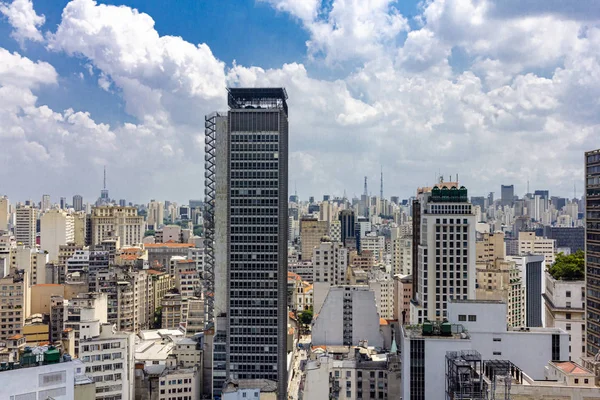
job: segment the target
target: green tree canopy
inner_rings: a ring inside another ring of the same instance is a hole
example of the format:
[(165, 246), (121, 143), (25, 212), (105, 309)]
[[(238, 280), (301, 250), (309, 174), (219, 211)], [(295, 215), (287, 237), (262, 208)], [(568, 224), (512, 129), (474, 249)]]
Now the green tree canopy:
[(559, 280), (566, 280), (570, 281), (575, 280), (583, 280), (585, 277), (585, 255), (583, 250), (580, 250), (575, 253), (569, 255), (565, 255), (561, 251), (556, 257), (555, 262), (548, 270), (554, 279)]
[(310, 325), (312, 321), (313, 317), (313, 312), (311, 308), (310, 310), (302, 311), (304, 312), (300, 313), (299, 318), (300, 323), (306, 325)]

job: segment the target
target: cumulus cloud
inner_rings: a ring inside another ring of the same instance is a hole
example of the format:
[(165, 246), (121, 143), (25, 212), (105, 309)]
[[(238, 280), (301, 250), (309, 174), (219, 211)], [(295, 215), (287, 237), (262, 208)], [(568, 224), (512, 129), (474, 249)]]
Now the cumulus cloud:
[(0, 12), (7, 17), (14, 30), (11, 35), (22, 44), (27, 40), (39, 42), (43, 41), (43, 37), (38, 28), (45, 23), (45, 16), (36, 14), (31, 0), (13, 0), (12, 3), (0, 2)]
[[(293, 62), (271, 69), (237, 64), (227, 65), (215, 57), (208, 44), (192, 44), (179, 37), (158, 35), (152, 17), (129, 7), (106, 5), (90, 0), (72, 0), (64, 9), (59, 27), (47, 36), (48, 50), (83, 60), (85, 68), (110, 95), (122, 98), (131, 121), (109, 125), (94, 121), (94, 109), (57, 111), (39, 103), (35, 93), (40, 86), (56, 85), (58, 75), (52, 66), (0, 49), (0, 143), (10, 149), (6, 165), (19, 164), (25, 176), (47, 176), (47, 182), (57, 182), (51, 174), (68, 174), (63, 190), (89, 185), (90, 171), (100, 171), (103, 164), (119, 172), (123, 197), (145, 200), (157, 196), (179, 199), (202, 195), (204, 114), (224, 109), (226, 86), (285, 86), (289, 95), (290, 125), (290, 182), (296, 182), (301, 195), (340, 194), (361, 187), (363, 174), (377, 181), (381, 164), (386, 178), (386, 195), (412, 196), (416, 187), (431, 184), (438, 170), (446, 175), (458, 173), (472, 193), (487, 193), (502, 183), (514, 183), (522, 193), (527, 179), (537, 188), (547, 188), (559, 195), (569, 194), (574, 181), (582, 180), (582, 152), (596, 144), (600, 129), (598, 110), (600, 90), (600, 29), (573, 4), (572, 11), (551, 0), (546, 7), (506, 9), (498, 0), (434, 0), (423, 3), (412, 29), (390, 0), (263, 1), (282, 13), (288, 13), (308, 31), (307, 56), (340, 73), (336, 79), (320, 79), (311, 74), (311, 66)], [(194, 182), (194, 188), (181, 182)]]

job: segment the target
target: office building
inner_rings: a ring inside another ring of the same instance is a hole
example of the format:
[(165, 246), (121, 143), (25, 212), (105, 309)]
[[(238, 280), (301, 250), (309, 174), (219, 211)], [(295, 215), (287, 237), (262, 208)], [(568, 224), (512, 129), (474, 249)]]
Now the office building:
[(74, 195), (73, 198), (73, 208), (75, 211), (76, 212), (84, 211), (83, 202), (83, 197), (80, 195)]
[(50, 262), (58, 262), (59, 246), (74, 242), (74, 217), (61, 209), (55, 209), (45, 212), (40, 219), (40, 248), (48, 252)]
[(514, 262), (519, 271), (523, 289), (522, 293), (524, 298), (522, 300), (525, 306), (524, 311), (525, 327), (542, 327), (543, 323), (542, 312), (543, 314), (542, 298), (544, 279), (544, 272), (546, 269), (545, 259), (543, 255), (528, 255), (526, 256), (513, 256), (507, 257), (507, 261)]
[(468, 202), (467, 189), (463, 187), (459, 189), (455, 182), (447, 183), (441, 182), (438, 186), (420, 191), (418, 203), (419, 215), (416, 219), (419, 228), (413, 230), (413, 240), (418, 243), (417, 268), (413, 263), (413, 283), (416, 279), (417, 283), (413, 288), (413, 298), (410, 319), (412, 323), (421, 323), (425, 320), (441, 320), (447, 317), (447, 302), (452, 299), (475, 299), (476, 256), (475, 239), (475, 216), (472, 210), (472, 205)]
[(514, 185), (501, 185), (501, 206), (511, 206), (513, 205), (514, 197)]
[(339, 220), (341, 224), (341, 243), (345, 245), (347, 238), (355, 239), (355, 216), (353, 210), (342, 210), (339, 215)]
[(50, 195), (45, 194), (42, 196), (42, 200), (40, 204), (40, 208), (42, 212), (48, 211), (52, 206)]
[(148, 206), (148, 210), (147, 219), (148, 229), (157, 230), (163, 226), (164, 222), (164, 204), (155, 200), (151, 200)]
[(586, 270), (586, 287), (587, 299), (586, 309), (587, 317), (586, 321), (587, 349), (587, 355), (594, 357), (600, 350), (600, 149), (585, 153), (585, 183), (586, 187), (585, 198), (585, 226), (586, 230), (585, 234)]
[(339, 243), (330, 241), (325, 238), (313, 250), (312, 260), (313, 274), (312, 278), (314, 294), (314, 312), (318, 313), (328, 293), (331, 286), (346, 284), (346, 276), (349, 258), (348, 250)]
[(303, 217), (300, 221), (301, 259), (304, 260), (311, 260), (312, 258), (313, 250), (321, 241), (324, 237), (328, 235), (329, 225), (327, 221), (320, 221), (314, 218)]
[(397, 227), (395, 228), (391, 228), (391, 235), (392, 271), (394, 275), (400, 274), (409, 275), (412, 273), (412, 234), (406, 233), (405, 234), (401, 233), (401, 228)]
[(545, 256), (546, 265), (550, 266), (554, 263), (556, 247), (554, 239), (547, 239), (536, 235), (535, 232), (529, 231), (519, 232), (519, 255), (536, 254), (540, 254)]
[(556, 249), (568, 248), (572, 254), (580, 250), (584, 250), (585, 244), (585, 229), (583, 226), (579, 227), (566, 227), (544, 226), (543, 233), (546, 238), (555, 240), (555, 245)]
[(92, 230), (91, 233), (92, 245), (100, 245), (105, 238), (119, 236), (121, 246), (132, 246), (142, 244), (142, 238), (145, 231), (145, 227), (144, 216), (137, 216), (137, 209), (133, 207), (101, 206), (92, 208), (91, 225)]
[[(216, 317), (214, 379), (213, 389), (217, 395), (226, 378), (239, 379), (266, 379), (276, 381), (278, 386), (278, 398), (287, 398), (287, 297), (288, 189), (288, 111), (285, 88), (228, 89), (228, 91), (229, 112), (225, 115), (217, 113), (207, 117), (206, 125), (207, 161), (207, 213), (206, 270), (210, 287), (214, 278), (214, 313)], [(323, 235), (327, 233), (327, 222), (323, 221), (324, 229), (312, 246), (317, 245)], [(208, 299), (209, 319), (213, 312), (210, 298)], [(311, 247), (304, 252), (302, 257), (313, 255)]]
[(16, 210), (16, 222), (14, 232), (17, 243), (27, 246), (32, 247), (36, 245), (37, 221), (37, 210), (31, 206), (18, 206)]

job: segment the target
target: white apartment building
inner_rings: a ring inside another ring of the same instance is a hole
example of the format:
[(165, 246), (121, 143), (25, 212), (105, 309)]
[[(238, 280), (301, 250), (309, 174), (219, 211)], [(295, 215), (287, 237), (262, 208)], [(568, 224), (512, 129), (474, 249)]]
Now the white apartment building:
[(196, 368), (182, 368), (172, 369), (166, 368), (159, 378), (159, 389), (158, 400), (195, 400), (199, 398), (201, 390), (200, 386), (202, 373)]
[(370, 273), (368, 285), (370, 289), (374, 292), (379, 317), (385, 319), (393, 319), (395, 295), (394, 290), (394, 281), (390, 275), (382, 271), (378, 270)]
[(178, 270), (175, 277), (176, 288), (183, 297), (187, 297), (196, 296), (200, 294), (201, 288), (199, 273), (195, 270)]
[(476, 231), (476, 222), (471, 205), (467, 199), (467, 191), (463, 186), (459, 189), (455, 186), (449, 189), (444, 185), (441, 189), (436, 186), (431, 191), (420, 194), (419, 198), (421, 213), (421, 219), (418, 249), (418, 267), (413, 266), (413, 279), (417, 280), (417, 293), (414, 294), (416, 302), (411, 302), (411, 312), (410, 319), (412, 323), (421, 323), (425, 320), (441, 320), (447, 317), (447, 303), (453, 299), (475, 299), (476, 251), (475, 247)]
[(92, 232), (91, 236), (93, 245), (101, 244), (104, 239), (115, 235), (119, 237), (121, 246), (130, 246), (139, 245), (142, 241), (143, 235), (145, 231), (145, 224), (143, 216), (137, 216), (137, 209), (133, 207), (107, 206), (99, 206), (92, 209), (91, 222)]
[(555, 239), (548, 239), (541, 237), (535, 235), (535, 232), (523, 231), (519, 233), (519, 255), (536, 254), (540, 254), (545, 256), (546, 265), (550, 266), (554, 263), (556, 250), (555, 243)]
[(88, 271), (90, 259), (90, 250), (75, 250), (73, 256), (67, 259), (66, 263), (66, 267), (65, 274), (79, 273), (83, 273)]
[(367, 286), (332, 286), (317, 316), (313, 321), (312, 334), (312, 345), (356, 346), (362, 341), (366, 340), (370, 346), (383, 347), (383, 338), (379, 329), (380, 322), (375, 301), (375, 294)]
[(573, 281), (555, 280), (547, 270), (545, 273), (545, 291), (543, 295), (545, 310), (545, 317), (544, 326), (549, 327), (555, 327), (565, 330), (570, 336), (569, 350), (570, 360), (581, 364), (581, 357), (585, 355), (585, 337), (586, 333), (585, 318), (585, 280)]
[(134, 381), (133, 377), (134, 369), (134, 334), (118, 332), (112, 324), (101, 324), (98, 335), (81, 342), (79, 358), (84, 362), (86, 368), (85, 373), (96, 383), (96, 400), (132, 400), (134, 393)]
[(391, 228), (392, 264), (392, 270), (394, 275), (400, 274), (404, 275), (408, 275), (412, 274), (412, 234), (405, 233), (403, 234), (400, 227)]
[(71, 299), (63, 301), (63, 313), (64, 329), (71, 328), (75, 334), (75, 342), (74, 346), (75, 352), (74, 356), (78, 357), (81, 353), (80, 348), (80, 344), (84, 341), (99, 335), (101, 325), (107, 323), (107, 298), (106, 294), (100, 293), (82, 293)]
[(40, 248), (48, 252), (50, 262), (58, 262), (59, 246), (74, 242), (74, 217), (65, 211), (57, 209), (46, 211), (40, 218)]
[(37, 209), (30, 206), (18, 206), (16, 210), (16, 220), (14, 232), (17, 243), (26, 246), (32, 247), (36, 245), (36, 235)]
[(329, 228), (328, 235), (330, 239), (334, 242), (341, 242), (341, 221), (337, 220), (331, 220), (329, 224)]
[(349, 258), (348, 251), (341, 243), (328, 241), (321, 241), (318, 246), (315, 246), (312, 252), (313, 290), (314, 312), (318, 313), (331, 286), (346, 284), (346, 274), (348, 267)]
[(21, 269), (27, 272), (29, 276), (29, 280), (32, 285), (46, 283), (46, 270), (45, 268), (49, 258), (46, 253), (36, 248), (37, 247), (32, 248), (20, 245), (12, 250), (11, 267), (13, 269)]
[(6, 196), (2, 196), (1, 198), (0, 196), (0, 231), (8, 231), (9, 218), (10, 212), (10, 204), (9, 200)]
[(374, 256), (376, 261), (382, 261), (385, 253), (385, 236), (379, 236), (374, 232), (370, 232), (361, 238), (361, 252), (367, 251), (371, 251)]

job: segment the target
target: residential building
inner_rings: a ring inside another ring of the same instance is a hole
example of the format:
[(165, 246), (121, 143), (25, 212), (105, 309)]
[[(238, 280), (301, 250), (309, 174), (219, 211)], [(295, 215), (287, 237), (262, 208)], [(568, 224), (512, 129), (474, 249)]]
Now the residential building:
[(194, 245), (190, 243), (156, 243), (154, 244), (145, 244), (144, 247), (148, 252), (148, 261), (150, 268), (158, 270), (164, 269), (167, 270), (171, 259), (177, 256), (187, 259), (191, 257), (188, 256), (191, 249), (193, 249)]
[(44, 213), (40, 219), (40, 248), (48, 252), (50, 262), (58, 262), (59, 246), (74, 242), (74, 217), (65, 211), (58, 209), (53, 209)]
[(193, 367), (191, 368), (166, 368), (159, 377), (159, 387), (158, 400), (194, 400), (200, 398), (201, 388), (201, 377), (202, 371), (197, 368)]
[(10, 203), (8, 197), (4, 196), (0, 196), (0, 231), (7, 232), (9, 228)]
[(387, 320), (393, 319), (395, 294), (394, 291), (394, 282), (391, 276), (387, 273), (379, 270), (370, 273), (368, 284), (369, 289), (374, 292), (378, 316)]
[(504, 259), (506, 255), (504, 240), (505, 236), (503, 232), (497, 232), (493, 233), (484, 233), (482, 236), (482, 240), (476, 241), (476, 254), (477, 256), (476, 263), (493, 263), (497, 259)]
[(398, 321), (403, 325), (410, 324), (410, 301), (412, 297), (412, 275), (405, 275), (399, 274), (394, 276), (394, 285), (395, 295), (393, 319)]
[[(107, 323), (107, 296), (103, 293), (87, 293), (85, 294), (80, 294), (76, 297), (68, 301), (62, 301), (57, 297), (53, 297), (55, 302), (54, 307), (63, 307), (63, 319), (62, 330), (71, 328), (74, 332), (75, 341), (74, 346), (75, 352), (74, 356), (79, 356), (81, 352), (81, 343), (90, 338), (98, 336), (101, 325)], [(55, 319), (51, 323), (54, 323), (60, 326), (60, 322)], [(60, 316), (58, 309), (55, 313), (56, 317)], [(59, 329), (51, 329), (55, 332)]]
[(313, 250), (312, 257), (313, 277), (312, 277), (314, 296), (314, 312), (318, 313), (331, 286), (346, 284), (346, 274), (348, 266), (348, 250), (340, 243), (331, 241), (325, 236)]
[(312, 260), (313, 250), (317, 246), (318, 246), (322, 239), (328, 235), (329, 225), (327, 221), (320, 221), (314, 218), (303, 217), (300, 221), (301, 260)]
[(361, 253), (365, 251), (370, 251), (374, 256), (376, 261), (382, 261), (385, 250), (385, 236), (379, 236), (374, 232), (370, 232), (361, 238), (361, 245), (360, 249)]
[(557, 280), (551, 275), (549, 271), (545, 271), (545, 290), (543, 295), (545, 310), (545, 317), (544, 326), (561, 328), (570, 334), (569, 352), (569, 360), (580, 363), (582, 358), (586, 354), (585, 349), (585, 280), (579, 280), (570, 281), (566, 280)]
[[(223, 384), (225, 377), (236, 379), (269, 379), (277, 382), (279, 396), (287, 396), (287, 266), (288, 218), (287, 200), (288, 190), (288, 120), (287, 95), (284, 88), (229, 88), (228, 93), (229, 110), (227, 114), (214, 114), (206, 118), (207, 167), (207, 235), (217, 235), (215, 242), (206, 239), (208, 274), (214, 274), (214, 312), (212, 299), (208, 298), (209, 318), (213, 313), (216, 317), (215, 348), (215, 374), (214, 389)], [(303, 257), (310, 255), (317, 241), (303, 253)], [(327, 222), (323, 221), (325, 231), (316, 237), (318, 241), (327, 231)], [(225, 375), (220, 371), (225, 359)], [(220, 246), (213, 250), (207, 246)]]
[(22, 270), (13, 270), (10, 274), (0, 279), (0, 340), (6, 340), (10, 337), (22, 334), (22, 330), (26, 317), (30, 315), (30, 295), (29, 275)]
[(130, 400), (134, 399), (134, 363), (133, 359), (134, 347), (134, 334), (117, 331), (113, 325), (104, 323), (100, 325), (98, 334), (81, 342), (79, 358), (85, 365), (85, 373), (96, 383), (96, 399), (113, 399)]
[(75, 212), (79, 212), (84, 210), (83, 203), (83, 197), (80, 195), (74, 195), (73, 198), (73, 210), (74, 208)]
[(86, 211), (77, 212), (72, 214), (73, 218), (73, 228), (74, 232), (73, 237), (73, 244), (82, 247), (91, 245), (91, 242), (88, 240), (91, 234), (88, 230), (89, 224), (91, 220), (89, 215), (84, 212)]
[(337, 242), (344, 243), (342, 242), (341, 241), (341, 222), (338, 220), (334, 220), (330, 222), (329, 223), (329, 228), (328, 235), (331, 240), (335, 242)]
[(425, 320), (440, 321), (447, 316), (447, 303), (452, 299), (475, 299), (476, 253), (475, 243), (476, 233), (476, 219), (472, 209), (472, 205), (468, 202), (467, 189), (463, 187), (458, 188), (455, 182), (442, 182), (437, 186), (419, 192), (418, 209), (413, 203), (413, 209), (420, 210), (420, 216), (412, 219), (419, 227), (413, 227), (413, 239), (418, 242), (417, 255), (418, 264), (416, 268), (413, 257), (413, 296), (410, 319), (412, 323), (421, 323)]
[(22, 205), (17, 207), (16, 212), (16, 221), (14, 231), (17, 243), (25, 246), (32, 247), (36, 246), (37, 220), (37, 210), (31, 206), (24, 206)]
[(392, 271), (394, 275), (402, 274), (403, 275), (410, 275), (412, 272), (412, 234), (401, 234), (401, 227), (391, 228), (391, 235)]
[(249, 379), (245, 380), (228, 380), (224, 386), (221, 400), (243, 400), (248, 399), (271, 400), (277, 399), (277, 382), (271, 380), (261, 379)]
[(521, 231), (519, 234), (519, 255), (536, 254), (540, 254), (545, 256), (546, 265), (550, 266), (554, 263), (556, 248), (554, 239), (546, 239), (542, 237), (536, 236), (535, 232), (527, 231)]
[(357, 346), (360, 341), (367, 340), (370, 346), (383, 347), (383, 338), (379, 330), (379, 319), (374, 292), (365, 286), (332, 286), (320, 310), (313, 321), (312, 332), (312, 345)]
[(100, 245), (105, 238), (119, 236), (121, 246), (132, 246), (141, 244), (145, 228), (144, 216), (137, 216), (137, 209), (134, 207), (129, 207), (111, 206), (108, 205), (104, 206), (97, 206), (92, 209), (91, 224), (91, 230), (92, 245)]
[(147, 223), (149, 229), (158, 230), (163, 226), (164, 222), (164, 204), (155, 200), (151, 200), (148, 206)]
[(545, 256), (541, 255), (529, 255), (525, 256), (513, 256), (507, 257), (507, 261), (514, 261), (516, 266), (519, 270), (521, 279), (524, 297), (522, 301), (525, 305), (524, 312), (525, 326), (530, 327), (542, 327), (543, 323), (542, 312), (543, 314), (542, 298), (544, 279), (544, 272), (546, 269)]

